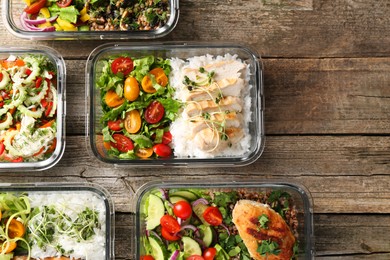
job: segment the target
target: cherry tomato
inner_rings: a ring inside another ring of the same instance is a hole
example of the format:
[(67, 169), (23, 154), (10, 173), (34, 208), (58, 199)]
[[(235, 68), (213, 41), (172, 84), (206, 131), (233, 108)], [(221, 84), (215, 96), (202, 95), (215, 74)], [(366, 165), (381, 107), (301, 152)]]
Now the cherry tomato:
[(108, 121), (108, 128), (114, 131), (120, 131), (122, 128), (122, 121), (123, 120), (119, 119), (115, 121)]
[(163, 157), (167, 157), (171, 156), (172, 152), (172, 151), (171, 147), (165, 144), (161, 143), (153, 146), (153, 150), (158, 156)]
[(164, 132), (162, 139), (162, 143), (164, 144), (168, 144), (172, 142), (172, 133), (171, 135), (170, 131), (166, 131), (168, 132)]
[(129, 151), (134, 149), (134, 145), (131, 139), (121, 134), (115, 134), (111, 137), (117, 142), (110, 142), (110, 145), (115, 148), (119, 151), (123, 153), (125, 153)]
[(135, 101), (138, 97), (140, 92), (140, 90), (138, 82), (136, 78), (129, 76), (131, 77), (127, 77), (124, 84), (124, 96), (127, 100), (131, 101)]
[(222, 219), (223, 219), (222, 215), (220, 211), (217, 207), (211, 206), (207, 208), (206, 209), (203, 214), (203, 217), (207, 223), (211, 224), (209, 225), (217, 226), (221, 224), (222, 224)]
[(174, 234), (171, 234), (167, 229), (163, 227), (162, 229), (161, 227), (161, 232), (162, 238), (163, 236), (166, 240), (171, 241), (177, 241), (181, 238), (180, 237)]
[(4, 150), (5, 150), (5, 146), (3, 142), (0, 142), (0, 155), (3, 154)]
[(8, 227), (8, 236), (12, 239), (18, 237), (20, 238), (23, 237), (26, 231), (26, 229), (24, 225), (19, 221), (15, 219), (12, 219)]
[(119, 57), (114, 60), (111, 65), (111, 69), (114, 74), (122, 73), (125, 77), (126, 76), (133, 70), (134, 66), (133, 60), (131, 58), (127, 57)]
[(153, 154), (153, 148), (138, 148), (136, 152), (136, 155), (140, 158), (148, 158), (152, 156)]
[(173, 211), (176, 216), (184, 220), (189, 218), (192, 214), (192, 208), (190, 204), (186, 201), (182, 200), (184, 201), (178, 201), (178, 202), (174, 204)]
[(181, 228), (179, 224), (175, 218), (172, 216), (167, 214), (162, 217), (161, 216), (160, 222), (161, 226), (167, 230), (170, 234), (174, 234), (180, 231)]
[(107, 105), (108, 106), (112, 108), (115, 107), (122, 105), (124, 103), (125, 99), (120, 97), (114, 90), (109, 90), (105, 95), (105, 102)]
[(197, 255), (192, 255), (187, 258), (185, 259), (188, 260), (203, 260), (205, 259), (201, 256)]
[(217, 253), (217, 252), (216, 248), (212, 247), (205, 249), (205, 251), (203, 253), (203, 258), (206, 260), (213, 260)]
[(64, 7), (68, 7), (72, 2), (72, 0), (59, 0), (58, 2), (57, 0), (57, 5), (62, 8)]
[(35, 14), (39, 12), (41, 8), (45, 7), (47, 2), (47, 0), (37, 0), (39, 1), (35, 2), (29, 6), (24, 9), (24, 11), (28, 14)]
[(163, 87), (165, 87), (168, 83), (168, 78), (165, 73), (163, 69), (159, 67), (157, 68), (155, 68), (150, 71), (150, 74), (154, 75), (155, 78), (157, 83)]
[(143, 255), (145, 256), (141, 256), (141, 260), (154, 260), (154, 257), (150, 255)]
[(162, 119), (164, 115), (164, 111), (165, 111), (163, 106), (159, 101), (153, 100), (146, 109), (145, 112), (145, 119), (149, 124), (153, 124), (157, 123)]
[(136, 133), (140, 130), (142, 122), (141, 123), (141, 118), (140, 113), (138, 110), (134, 109), (126, 113), (124, 121), (124, 124), (126, 131), (132, 134)]

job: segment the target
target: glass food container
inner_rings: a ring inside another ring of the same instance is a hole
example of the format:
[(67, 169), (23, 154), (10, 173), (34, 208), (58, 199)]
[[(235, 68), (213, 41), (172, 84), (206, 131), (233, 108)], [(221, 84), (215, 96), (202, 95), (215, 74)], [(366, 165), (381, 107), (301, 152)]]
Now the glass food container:
[(47, 47), (24, 48), (0, 47), (0, 54), (1, 94), (0, 111), (2, 119), (1, 128), (1, 138), (0, 171), (27, 171), (44, 170), (54, 166), (61, 158), (65, 149), (65, 98), (66, 70), (64, 60), (57, 52)]
[[(19, 184), (1, 183), (0, 188), (1, 229), (5, 232), (8, 228), (14, 230), (12, 239), (2, 235), (2, 241), (9, 239), (17, 243), (17, 247), (10, 254), (25, 256), (29, 254), (35, 259), (47, 257), (57, 257), (62, 254), (76, 258), (97, 259), (103, 260), (114, 259), (114, 210), (111, 198), (107, 191), (98, 185), (77, 183), (39, 183)], [(24, 232), (18, 233), (14, 231), (16, 226), (23, 227)], [(10, 222), (9, 226), (5, 225)]]
[[(136, 218), (136, 259), (141, 259), (141, 256), (149, 255), (171, 259), (167, 256), (174, 257), (204, 254), (208, 251), (213, 252), (209, 248), (215, 248), (220, 257), (229, 255), (230, 257), (248, 255), (248, 251), (243, 246), (244, 241), (239, 232), (247, 231), (252, 227), (243, 225), (240, 230), (238, 223), (245, 223), (245, 218), (257, 227), (252, 234), (257, 235), (257, 249), (264, 243), (264, 256), (272, 254), (277, 255), (283, 253), (282, 248), (289, 248), (291, 254), (296, 257), (291, 259), (314, 259), (313, 205), (310, 193), (303, 186), (283, 181), (268, 182), (213, 182), (151, 182), (140, 188), (137, 195)], [(260, 213), (252, 208), (246, 208), (238, 205), (248, 205), (248, 201), (263, 209)], [(162, 231), (175, 227), (174, 221), (179, 225), (178, 231), (173, 234)], [(285, 222), (291, 232), (289, 240), (281, 222)], [(270, 207), (274, 210), (281, 220), (277, 217), (270, 215)], [(192, 212), (187, 215), (186, 204), (191, 206)], [(266, 250), (272, 243), (274, 247), (273, 251)], [(274, 234), (285, 234), (285, 236), (278, 237)], [(278, 227), (278, 231), (271, 230), (276, 226)], [(218, 219), (223, 221), (215, 223)], [(289, 247), (286, 241), (290, 241)], [(286, 243), (283, 247), (281, 243)]]
[[(179, 0), (148, 1), (117, 1), (115, 4), (108, 1), (100, 1), (79, 6), (76, 2), (67, 1), (63, 1), (58, 5), (55, 3), (45, 7), (46, 0), (37, 0), (27, 7), (27, 1), (19, 0), (11, 0), (7, 1), (2, 1), (2, 11), (3, 21), (7, 29), (16, 36), (21, 38), (33, 40), (55, 40), (78, 39), (84, 40), (93, 39), (153, 39), (165, 36), (171, 32), (175, 27), (179, 18)], [(100, 6), (102, 2), (104, 6)]]
[[(87, 140), (91, 153), (101, 161), (118, 166), (136, 166), (151, 167), (156, 166), (179, 167), (202, 167), (243, 166), (254, 162), (259, 158), (264, 148), (265, 138), (263, 120), (264, 103), (263, 98), (262, 64), (259, 55), (248, 47), (234, 44), (180, 43), (116, 43), (102, 45), (94, 50), (89, 56), (86, 69), (87, 105)], [(198, 96), (207, 100), (186, 101), (176, 94), (181, 91), (184, 96), (182, 82), (188, 90), (209, 88)], [(197, 82), (182, 74), (184, 66), (199, 66), (189, 70), (202, 75), (208, 83)], [(135, 78), (139, 94), (132, 100), (126, 94), (129, 78)], [(212, 140), (211, 148), (203, 148), (205, 135), (199, 138), (198, 129), (211, 132), (216, 138)], [(138, 120), (144, 125), (132, 132), (132, 121), (127, 121), (135, 107), (138, 111)], [(154, 99), (163, 104), (163, 119), (156, 124), (152, 117), (161, 109), (156, 109)], [(147, 88), (148, 76), (159, 90), (150, 95)], [(139, 151), (144, 152), (144, 147), (153, 148), (153, 153), (150, 157), (139, 155)], [(155, 145), (162, 142), (169, 145), (167, 153), (162, 152)], [(195, 103), (193, 116), (184, 115), (190, 103)], [(187, 124), (195, 122), (194, 117), (200, 118), (200, 129)], [(225, 94), (225, 86), (235, 92), (238, 88), (239, 94)], [(156, 79), (155, 73), (161, 66), (166, 70)], [(236, 143), (234, 134), (237, 129), (243, 133)], [(126, 145), (129, 137), (135, 147), (130, 151)], [(172, 119), (172, 111), (178, 102), (180, 108), (174, 112), (177, 118)], [(227, 117), (231, 115), (243, 121), (236, 120), (239, 125), (227, 126), (237, 124)], [(202, 102), (208, 106), (199, 110), (196, 105)], [(201, 148), (192, 149), (192, 145), (196, 140), (194, 136), (200, 140), (195, 144)], [(120, 106), (115, 101), (113, 92), (117, 93)], [(190, 129), (192, 136), (183, 136)], [(162, 85), (158, 83), (164, 75), (166, 82), (160, 81)], [(131, 66), (130, 70), (126, 72), (126, 66)], [(159, 135), (163, 140), (156, 141)], [(159, 123), (165, 120), (171, 123)], [(119, 136), (122, 140), (113, 140)], [(228, 130), (232, 128), (233, 136)], [(171, 136), (166, 138), (167, 131)], [(117, 125), (111, 125), (116, 121)], [(118, 151), (122, 154), (118, 156)]]

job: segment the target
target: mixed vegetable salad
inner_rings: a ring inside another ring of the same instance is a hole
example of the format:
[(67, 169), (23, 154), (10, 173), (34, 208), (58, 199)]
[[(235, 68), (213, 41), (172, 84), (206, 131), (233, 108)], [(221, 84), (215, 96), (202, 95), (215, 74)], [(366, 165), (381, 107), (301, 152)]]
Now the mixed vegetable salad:
[(23, 0), (27, 5), (21, 15), (21, 22), (24, 29), (31, 31), (99, 31), (103, 30), (108, 31), (118, 30), (123, 31), (148, 30), (156, 29), (162, 27), (167, 21), (169, 17), (169, 5), (168, 0), (156, 0), (152, 1), (146, 0), (129, 1), (117, 0), (34, 0)]
[(168, 157), (172, 155), (172, 149), (170, 145), (172, 138), (169, 128), (172, 121), (177, 117), (178, 111), (181, 106), (180, 102), (173, 99), (173, 89), (170, 85), (168, 78), (171, 68), (168, 60), (152, 56), (148, 56), (141, 58), (134, 58), (123, 55), (109, 58), (101, 61), (101, 71), (96, 73), (98, 78), (96, 82), (100, 92), (103, 115), (101, 119), (104, 146), (108, 154), (116, 158), (127, 159), (158, 157)]
[[(102, 227), (102, 223), (99, 220), (99, 213), (95, 208), (87, 206), (83, 207), (79, 210), (79, 205), (74, 208), (68, 206), (56, 204), (47, 200), (45, 205), (33, 207), (33, 202), (28, 193), (21, 193), (8, 192), (4, 193), (0, 193), (0, 260), (10, 260), (17, 256), (25, 256), (27, 260), (31, 258), (38, 259), (51, 259), (46, 257), (50, 256), (55, 257), (63, 256), (57, 259), (71, 259), (66, 257), (78, 253), (67, 249), (75, 243), (80, 243), (93, 240), (96, 235)], [(97, 246), (101, 246), (94, 244), (94, 250), (98, 250)]]
[[(174, 260), (205, 260), (252, 259), (232, 220), (232, 213), (235, 203), (242, 199), (248, 199), (269, 205), (273, 209), (286, 221), (293, 233), (297, 236), (297, 224), (294, 205), (290, 194), (284, 191), (276, 190), (265, 192), (250, 192), (237, 190), (227, 191), (217, 191), (213, 192), (205, 189), (161, 189), (150, 191), (141, 207), (142, 213), (141, 217), (145, 222), (146, 231), (141, 239), (141, 259), (148, 260), (161, 260), (165, 259)], [(277, 255), (280, 251), (276, 242), (266, 240), (266, 242), (260, 244), (258, 250), (263, 257)], [(298, 252), (298, 243), (296, 242), (293, 249), (294, 255), (291, 259), (296, 259)], [(266, 216), (260, 216), (259, 223), (266, 224)]]
[(50, 60), (46, 56), (40, 55), (28, 55), (19, 57), (12, 55), (5, 59), (0, 60), (0, 151), (0, 162), (25, 162), (43, 160), (51, 156), (55, 149), (56, 145), (56, 137), (57, 83), (56, 68)]

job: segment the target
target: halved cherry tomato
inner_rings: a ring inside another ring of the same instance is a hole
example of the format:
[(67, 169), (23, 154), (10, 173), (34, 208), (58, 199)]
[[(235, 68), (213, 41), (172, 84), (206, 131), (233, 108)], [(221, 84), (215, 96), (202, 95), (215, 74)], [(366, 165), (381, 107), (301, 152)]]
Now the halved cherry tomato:
[(203, 213), (203, 217), (207, 223), (211, 224), (209, 225), (217, 226), (221, 224), (223, 219), (222, 215), (220, 211), (217, 207), (211, 206), (209, 206)]
[(160, 222), (161, 226), (167, 230), (170, 234), (174, 234), (179, 232), (181, 228), (178, 222), (173, 216), (167, 214), (162, 217), (161, 216)]
[(45, 7), (47, 2), (47, 0), (39, 0), (35, 2), (29, 6), (24, 9), (24, 11), (28, 14), (35, 14), (39, 12), (41, 8)]
[(60, 0), (56, 2), (58, 6), (62, 8), (64, 7), (68, 7), (72, 2), (72, 0)]
[(126, 113), (124, 121), (124, 124), (126, 131), (132, 134), (136, 133), (140, 130), (141, 126), (141, 118), (140, 113), (138, 110), (134, 109)]
[(148, 158), (152, 156), (153, 154), (153, 148), (138, 148), (136, 152), (136, 155), (140, 158)]
[(106, 93), (105, 98), (105, 102), (107, 105), (108, 106), (112, 108), (115, 107), (122, 105), (124, 103), (125, 99), (120, 97), (114, 90), (110, 90)]
[(153, 146), (153, 150), (158, 156), (163, 157), (167, 157), (171, 156), (172, 152), (172, 151), (171, 147), (165, 144), (161, 143)]
[(138, 82), (136, 78), (129, 76), (131, 77), (127, 77), (124, 84), (124, 96), (127, 100), (131, 101), (135, 101), (138, 97), (140, 92), (140, 90)]
[(180, 237), (174, 234), (171, 234), (166, 228), (162, 227), (161, 229), (161, 233), (162, 237), (164, 237), (166, 240), (171, 241), (176, 241), (180, 239)]
[(149, 255), (143, 255), (145, 256), (141, 256), (141, 260), (154, 260), (153, 256)]
[(157, 123), (163, 118), (164, 114), (165, 111), (163, 106), (159, 101), (155, 100), (153, 101), (152, 101), (146, 109), (145, 112), (145, 119), (149, 124), (153, 124)]
[(114, 60), (111, 65), (111, 69), (114, 74), (121, 73), (125, 76), (126, 76), (133, 70), (134, 66), (133, 61), (131, 58), (127, 57), (119, 57)]
[(134, 145), (131, 139), (121, 134), (113, 134), (113, 139), (117, 142), (110, 142), (110, 145), (115, 148), (119, 151), (123, 153), (125, 153), (134, 149)]
[(26, 231), (26, 229), (24, 225), (19, 221), (15, 219), (12, 219), (8, 227), (8, 236), (12, 239), (18, 237), (20, 238), (23, 237)]
[[(157, 83), (163, 87), (165, 87), (168, 83), (168, 78), (165, 73), (163, 69), (158, 67), (159, 68), (152, 69), (149, 73), (153, 75)], [(150, 76), (148, 75), (146, 75), (142, 80), (141, 85), (143, 90), (148, 93), (154, 93), (157, 91), (156, 90), (153, 85), (153, 82)]]
[(217, 252), (216, 248), (212, 247), (205, 249), (205, 251), (203, 253), (203, 258), (206, 260), (213, 260), (217, 253)]
[(173, 205), (173, 211), (175, 215), (176, 216), (184, 220), (188, 219), (192, 214), (192, 208), (190, 204), (186, 201), (182, 200), (183, 201), (179, 201)]
[[(7, 241), (5, 242), (0, 244), (0, 251), (1, 254), (7, 254), (13, 251), (17, 246), (16, 242), (12, 241)], [(1, 249), (2, 248), (4, 248), (4, 250)]]
[(205, 259), (201, 256), (197, 255), (192, 255), (188, 257), (187, 256), (186, 260), (203, 260)]
[(3, 142), (0, 142), (0, 155), (4, 153), (3, 152), (5, 151), (5, 146)]
[(170, 131), (166, 131), (168, 132), (164, 132), (162, 139), (162, 143), (164, 144), (168, 144), (172, 142), (172, 133), (171, 135)]
[(119, 131), (121, 130), (123, 126), (122, 125), (122, 121), (123, 120), (119, 119), (115, 121), (108, 121), (107, 125), (109, 126), (107, 127), (113, 131)]

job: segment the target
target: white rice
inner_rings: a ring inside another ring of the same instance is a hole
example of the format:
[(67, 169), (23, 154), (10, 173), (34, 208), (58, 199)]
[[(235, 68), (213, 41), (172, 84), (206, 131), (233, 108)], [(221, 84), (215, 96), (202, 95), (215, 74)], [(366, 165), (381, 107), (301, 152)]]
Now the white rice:
[[(93, 260), (106, 259), (105, 234), (106, 213), (104, 201), (92, 192), (78, 192), (76, 191), (71, 193), (67, 192), (51, 194), (43, 193), (33, 193), (29, 194), (32, 208), (41, 208), (44, 206), (55, 206), (58, 210), (66, 213), (73, 221), (77, 219), (77, 214), (83, 211), (87, 207), (90, 209), (98, 212), (98, 218), (101, 229), (95, 229), (95, 235), (89, 240), (79, 242), (64, 235), (57, 236), (54, 244), (60, 244), (65, 251), (74, 251), (69, 257), (72, 259), (78, 259)], [(61, 256), (61, 254), (54, 248), (49, 246), (44, 250), (34, 243), (31, 249), (31, 257), (38, 259), (42, 259), (46, 257)]]
[(221, 150), (216, 154), (198, 149), (194, 147), (190, 131), (189, 121), (182, 109), (178, 118), (171, 124), (170, 131), (173, 137), (172, 144), (175, 156), (180, 158), (187, 157), (210, 158), (217, 156), (220, 157), (238, 157), (242, 156), (249, 151), (251, 138), (249, 131), (249, 123), (251, 120), (251, 103), (250, 90), (252, 87), (249, 83), (250, 73), (249, 66), (241, 61), (236, 55), (227, 54), (223, 56), (216, 56), (208, 55), (191, 57), (186, 60), (184, 60), (177, 58), (172, 58), (170, 61), (172, 69), (169, 79), (172, 86), (176, 91), (175, 94), (175, 98), (185, 103), (185, 97), (188, 91), (183, 82), (184, 76), (182, 72), (184, 68), (193, 68), (197, 69), (216, 62), (234, 60), (245, 64), (245, 69), (241, 73), (241, 78), (245, 80), (245, 86), (240, 97), (243, 101), (243, 108), (242, 113), (244, 121), (243, 129), (244, 131), (244, 136), (239, 143), (225, 149)]

